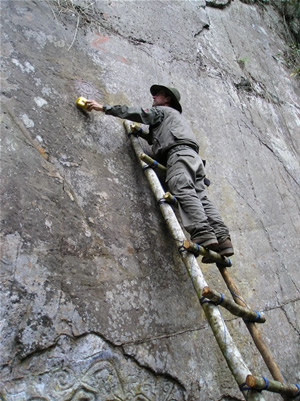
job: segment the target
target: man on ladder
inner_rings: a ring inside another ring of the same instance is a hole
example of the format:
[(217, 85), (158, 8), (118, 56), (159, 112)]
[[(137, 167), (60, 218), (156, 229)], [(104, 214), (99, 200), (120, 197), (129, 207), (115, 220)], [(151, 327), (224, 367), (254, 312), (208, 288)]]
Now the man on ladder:
[(228, 229), (215, 207), (207, 197), (204, 181), (205, 173), (203, 162), (198, 154), (199, 146), (189, 125), (182, 115), (182, 108), (180, 104), (180, 94), (177, 89), (160, 85), (153, 85), (150, 89), (153, 99), (152, 107), (148, 109), (116, 105), (114, 106), (102, 105), (93, 100), (86, 100), (85, 110), (89, 111), (102, 111), (106, 114), (144, 124), (149, 126), (149, 132), (140, 131), (136, 133), (151, 145), (154, 157), (158, 162), (167, 165), (166, 182), (170, 191), (176, 198), (183, 226), (190, 235), (193, 242), (210, 250), (217, 252), (223, 256), (232, 256), (234, 253)]

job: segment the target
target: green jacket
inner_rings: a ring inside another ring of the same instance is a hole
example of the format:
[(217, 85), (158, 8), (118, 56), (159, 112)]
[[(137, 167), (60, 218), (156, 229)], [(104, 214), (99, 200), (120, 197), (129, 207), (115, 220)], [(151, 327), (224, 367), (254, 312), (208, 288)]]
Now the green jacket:
[(194, 135), (192, 130), (187, 122), (177, 110), (167, 106), (158, 106), (147, 109), (116, 105), (117, 106), (107, 106), (105, 105), (103, 110), (107, 114), (147, 125), (149, 125), (149, 133), (144, 132), (139, 135), (145, 139), (152, 147), (152, 151), (154, 156), (158, 161), (162, 162), (166, 161), (167, 154), (170, 149), (177, 145), (187, 145), (194, 149), (198, 154), (199, 150), (199, 146)]

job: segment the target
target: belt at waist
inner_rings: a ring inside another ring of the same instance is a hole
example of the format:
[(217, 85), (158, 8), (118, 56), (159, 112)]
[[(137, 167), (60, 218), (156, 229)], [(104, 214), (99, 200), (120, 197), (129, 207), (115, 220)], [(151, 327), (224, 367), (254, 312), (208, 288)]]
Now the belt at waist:
[(176, 145), (173, 147), (168, 151), (167, 152), (166, 157), (167, 155), (167, 159), (168, 158), (174, 153), (180, 150), (190, 150), (190, 149), (196, 152), (197, 153), (198, 153), (196, 149), (193, 147), (189, 145)]

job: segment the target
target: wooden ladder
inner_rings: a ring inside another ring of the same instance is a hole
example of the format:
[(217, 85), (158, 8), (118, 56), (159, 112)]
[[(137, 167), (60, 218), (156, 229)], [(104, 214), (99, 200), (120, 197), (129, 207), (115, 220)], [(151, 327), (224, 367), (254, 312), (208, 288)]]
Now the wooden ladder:
[[(154, 170), (158, 168), (165, 171), (166, 168), (145, 154), (136, 135), (136, 131), (141, 129), (135, 124), (127, 120), (123, 123), (140, 164), (145, 174), (171, 234), (178, 246), (179, 251), (207, 319), (227, 364), (246, 400), (250, 401), (259, 400), (264, 400), (262, 390), (268, 391), (280, 394), (284, 400), (288, 400), (300, 396), (300, 387), (296, 384), (285, 384), (281, 373), (270, 352), (261, 338), (255, 323), (265, 323), (265, 317), (250, 308), (242, 298), (240, 293), (229, 274), (227, 268), (232, 266), (230, 259), (208, 250), (187, 240), (171, 205), (176, 203), (176, 199), (169, 193), (165, 192)], [(228, 330), (218, 307), (220, 305), (233, 314), (242, 318), (248, 329), (272, 376), (273, 380), (252, 375), (235, 344)], [(216, 291), (209, 288), (196, 259), (200, 255), (206, 257), (217, 266), (232, 296), (233, 300)]]

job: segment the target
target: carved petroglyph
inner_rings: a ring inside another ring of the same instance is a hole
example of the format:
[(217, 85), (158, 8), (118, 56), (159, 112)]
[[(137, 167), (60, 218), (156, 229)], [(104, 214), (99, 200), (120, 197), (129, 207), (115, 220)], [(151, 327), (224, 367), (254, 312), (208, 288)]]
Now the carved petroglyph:
[(87, 81), (80, 78), (78, 79), (74, 79), (73, 83), (75, 88), (79, 95), (83, 96), (87, 98), (101, 100), (103, 99), (103, 93), (98, 89), (91, 83)]
[(42, 354), (33, 356), (16, 369), (14, 379), (4, 383), (3, 397), (7, 401), (92, 401), (100, 400), (105, 401), (184, 401), (183, 391), (180, 385), (162, 375), (155, 375), (147, 369), (138, 366), (135, 361), (123, 355), (119, 350), (111, 347), (96, 335), (88, 335), (76, 340), (64, 336), (60, 338), (56, 346)]

